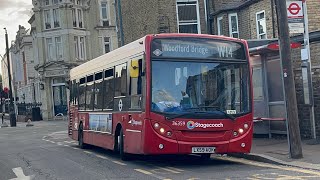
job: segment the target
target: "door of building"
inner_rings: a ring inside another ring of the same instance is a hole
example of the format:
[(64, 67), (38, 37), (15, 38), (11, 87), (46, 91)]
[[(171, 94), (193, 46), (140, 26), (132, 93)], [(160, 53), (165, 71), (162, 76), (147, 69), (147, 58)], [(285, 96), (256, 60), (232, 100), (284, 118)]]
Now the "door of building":
[(66, 89), (65, 84), (54, 84), (52, 85), (53, 91), (53, 101), (54, 115), (60, 114), (67, 115), (67, 102)]

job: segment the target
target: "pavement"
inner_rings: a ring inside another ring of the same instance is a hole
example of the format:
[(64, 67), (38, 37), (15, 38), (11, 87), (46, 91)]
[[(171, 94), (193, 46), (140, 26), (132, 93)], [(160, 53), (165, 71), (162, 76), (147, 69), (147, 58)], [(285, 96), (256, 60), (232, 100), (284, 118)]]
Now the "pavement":
[(290, 158), (289, 148), (288, 141), (286, 137), (276, 138), (254, 138), (252, 148), (250, 154), (238, 155), (239, 154), (234, 155), (234, 156), (256, 161), (276, 164), (296, 167), (315, 170), (320, 170), (320, 141), (310, 140), (302, 140), (302, 148), (303, 158), (299, 159), (294, 159)]

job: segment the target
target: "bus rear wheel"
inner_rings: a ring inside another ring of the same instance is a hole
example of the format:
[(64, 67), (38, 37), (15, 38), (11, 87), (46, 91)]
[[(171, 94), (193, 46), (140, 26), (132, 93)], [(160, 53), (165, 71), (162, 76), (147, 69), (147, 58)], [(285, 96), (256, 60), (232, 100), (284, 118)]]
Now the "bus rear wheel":
[(129, 156), (128, 154), (124, 152), (124, 136), (122, 128), (121, 127), (119, 136), (118, 140), (119, 152), (121, 160), (125, 161), (129, 160)]
[(82, 122), (79, 126), (78, 135), (78, 144), (81, 149), (85, 149), (86, 145), (83, 141), (83, 125)]

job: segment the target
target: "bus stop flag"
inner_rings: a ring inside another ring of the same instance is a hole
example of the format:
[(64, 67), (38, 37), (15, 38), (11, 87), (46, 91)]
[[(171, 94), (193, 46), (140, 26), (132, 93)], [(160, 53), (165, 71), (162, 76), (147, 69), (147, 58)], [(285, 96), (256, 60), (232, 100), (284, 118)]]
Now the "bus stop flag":
[(288, 23), (290, 33), (304, 33), (304, 21), (303, 12), (302, 1), (287, 1), (286, 3), (287, 7)]

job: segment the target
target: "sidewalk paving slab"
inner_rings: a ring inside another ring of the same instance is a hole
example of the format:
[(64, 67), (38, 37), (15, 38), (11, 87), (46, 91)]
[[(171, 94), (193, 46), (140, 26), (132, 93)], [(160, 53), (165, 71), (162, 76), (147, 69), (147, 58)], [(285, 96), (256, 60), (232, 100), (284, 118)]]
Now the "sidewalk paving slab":
[(289, 151), (288, 142), (286, 138), (281, 138), (277, 139), (271, 138), (272, 139), (264, 138), (254, 138), (252, 148), (251, 153), (247, 154), (232, 154), (232, 156), (243, 158), (256, 161), (275, 164), (282, 165), (297, 167), (307, 169), (320, 170), (320, 143), (309, 143), (309, 140), (302, 141), (302, 146), (303, 158), (299, 159), (293, 159), (289, 157)]

